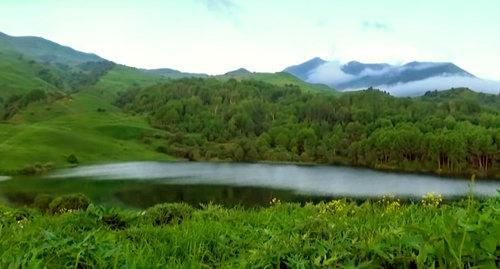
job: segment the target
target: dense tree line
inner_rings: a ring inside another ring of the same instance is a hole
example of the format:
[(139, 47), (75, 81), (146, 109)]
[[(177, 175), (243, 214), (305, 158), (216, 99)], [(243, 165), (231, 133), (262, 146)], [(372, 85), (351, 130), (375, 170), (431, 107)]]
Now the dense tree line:
[[(259, 160), (348, 164), (377, 168), (457, 174), (477, 174), (481, 176), (499, 176), (500, 149), (500, 96), (475, 93), (467, 89), (454, 89), (443, 92), (429, 92), (420, 98), (398, 98), (374, 89), (343, 94), (339, 96), (327, 93), (316, 93), (306, 92), (293, 85), (277, 86), (257, 81), (221, 81), (213, 79), (182, 79), (144, 89), (132, 89), (120, 95), (116, 103), (132, 113), (146, 114), (153, 126), (167, 131), (168, 135), (156, 136), (164, 142), (157, 149), (167, 153), (193, 160), (228, 159), (238, 161), (255, 161)], [(145, 138), (148, 142), (155, 139)]]

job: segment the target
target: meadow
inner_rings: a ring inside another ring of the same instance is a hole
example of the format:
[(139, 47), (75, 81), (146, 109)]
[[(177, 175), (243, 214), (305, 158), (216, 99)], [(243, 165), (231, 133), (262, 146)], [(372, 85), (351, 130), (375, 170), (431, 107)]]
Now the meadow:
[(500, 214), (500, 201), (498, 197), (485, 200), (476, 200), (470, 197), (455, 201), (447, 201), (438, 196), (428, 195), (420, 201), (404, 202), (386, 196), (379, 200), (356, 202), (348, 200), (336, 200), (314, 204), (281, 203), (278, 199), (271, 200), (269, 206), (254, 208), (237, 207), (227, 208), (213, 204), (201, 205), (195, 208), (185, 204), (160, 204), (144, 210), (138, 210), (103, 207), (92, 203), (84, 195), (68, 195), (52, 199), (46, 196), (39, 196), (31, 207), (21, 208), (0, 207), (0, 268), (157, 268), (402, 268), (497, 268), (499, 264)]
[(141, 142), (140, 138), (141, 134), (147, 133), (151, 135), (158, 132), (149, 126), (143, 118), (124, 114), (101, 98), (84, 92), (51, 103), (39, 102), (31, 105), (8, 121), (0, 124), (0, 155), (5, 157), (0, 161), (0, 174), (16, 174), (25, 168), (38, 164), (48, 164), (58, 168), (70, 165), (66, 159), (73, 153), (80, 163), (94, 163), (103, 161), (130, 160), (166, 160), (171, 159), (168, 155), (156, 152), (152, 146)]

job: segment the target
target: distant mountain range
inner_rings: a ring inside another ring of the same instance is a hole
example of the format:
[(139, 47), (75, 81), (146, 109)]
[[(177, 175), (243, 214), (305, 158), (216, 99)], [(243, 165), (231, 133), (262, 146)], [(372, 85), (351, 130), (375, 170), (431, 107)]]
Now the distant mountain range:
[(114, 63), (95, 54), (82, 52), (69, 47), (58, 44), (40, 37), (25, 36), (19, 37), (11, 36), (0, 32), (0, 106), (3, 99), (16, 94), (22, 94), (34, 89), (42, 89), (48, 91), (77, 91), (83, 89), (106, 89), (100, 91), (109, 98), (131, 87), (146, 87), (158, 83), (165, 82), (170, 79), (176, 79), (192, 77), (201, 78), (212, 77), (216, 79), (252, 79), (280, 85), (294, 84), (306, 90), (331, 90), (328, 86), (305, 82), (285, 72), (269, 73), (263, 73), (251, 72), (243, 68), (220, 75), (212, 76), (205, 74), (184, 72), (170, 68), (144, 69), (131, 67)]
[(497, 93), (500, 88), (500, 83), (492, 81), (481, 80), (472, 74), (452, 63), (446, 62), (412, 62), (402, 65), (392, 65), (384, 63), (370, 63), (370, 64), (352, 61), (342, 65), (337, 62), (329, 62), (319, 58), (314, 58), (306, 62), (288, 67), (283, 71), (289, 73), (304, 81), (312, 83), (322, 83), (339, 90), (351, 90), (362, 89), (372, 87), (380, 88), (396, 95), (420, 95), (427, 91), (436, 89), (440, 90), (455, 87), (469, 87), (476, 90), (493, 93)]
[(307, 90), (354, 90), (373, 87), (388, 91), (394, 95), (420, 95), (430, 90), (442, 90), (454, 87), (466, 87), (479, 91), (498, 94), (500, 87), (500, 82), (481, 80), (453, 63), (413, 62), (402, 65), (391, 65), (384, 63), (369, 64), (354, 61), (341, 65), (339, 63), (326, 61), (320, 58), (315, 58), (300, 64), (288, 67), (282, 72), (271, 73), (253, 72), (243, 68), (228, 72), (222, 75), (211, 76), (207, 74), (184, 72), (170, 68), (150, 69), (142, 69), (116, 64), (95, 54), (82, 52), (39, 37), (26, 36), (14, 37), (0, 32), (0, 98), (35, 88), (50, 90), (76, 90), (89, 87), (98, 83), (105, 83), (113, 94), (133, 86), (146, 86), (169, 79), (176, 79), (189, 77), (225, 79), (254, 79), (281, 85), (294, 84)]

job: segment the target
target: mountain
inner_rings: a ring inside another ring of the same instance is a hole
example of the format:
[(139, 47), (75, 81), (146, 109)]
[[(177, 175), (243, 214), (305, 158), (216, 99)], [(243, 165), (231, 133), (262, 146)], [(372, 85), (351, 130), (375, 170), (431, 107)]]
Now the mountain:
[(336, 62), (327, 62), (319, 58), (315, 58), (301, 64), (288, 67), (283, 71), (294, 75), (304, 81), (311, 83), (322, 83), (340, 90), (349, 90), (373, 87), (379, 88), (387, 91), (395, 95), (420, 95), (430, 90), (442, 90), (457, 87), (468, 87), (478, 91), (493, 93), (497, 93), (500, 88), (500, 82), (483, 80), (452, 63), (448, 62), (419, 62), (415, 61), (407, 63), (403, 65), (392, 65), (385, 63), (363, 63), (356, 61), (352, 61), (342, 65)]
[(317, 57), (298, 65), (294, 65), (287, 68), (282, 71), (286, 72), (291, 74), (299, 78), (304, 81), (306, 81), (311, 71), (322, 65), (326, 63), (326, 61), (318, 57)]
[(245, 76), (250, 75), (253, 73), (248, 70), (244, 68), (241, 68), (231, 71), (228, 72), (223, 75), (227, 76)]
[(45, 63), (56, 63), (68, 65), (74, 65), (89, 62), (97, 62), (104, 61), (106, 60), (94, 54), (81, 52), (73, 49), (69, 47), (60, 45), (56, 43), (40, 37), (27, 36), (15, 37), (0, 32), (0, 48), (7, 48), (18, 52), (35, 60)]
[(476, 77), (452, 63), (442, 62), (411, 62), (401, 66), (392, 66), (388, 64), (365, 64), (357, 62), (350, 62), (340, 68), (345, 73), (354, 76), (355, 79), (334, 85), (340, 89), (350, 89), (363, 88), (373, 86), (375, 87), (383, 85), (394, 85), (396, 84), (422, 80), (434, 77), (453, 76), (468, 77), (472, 78)]
[(107, 91), (112, 95), (132, 87), (148, 86), (163, 81), (164, 77), (154, 71), (149, 73), (140, 69), (119, 65), (91, 53), (81, 52), (73, 49), (39, 37), (13, 37), (0, 32), (0, 103), (14, 94), (21, 95), (33, 90), (43, 90), (49, 92), (59, 91), (72, 92), (90, 88), (95, 89), (101, 92)]
[(201, 73), (188, 73), (179, 71), (174, 69), (166, 68), (160, 68), (158, 69), (142, 69), (145, 73), (155, 75), (162, 76), (168, 78), (175, 79), (193, 77), (208, 77), (209, 75)]

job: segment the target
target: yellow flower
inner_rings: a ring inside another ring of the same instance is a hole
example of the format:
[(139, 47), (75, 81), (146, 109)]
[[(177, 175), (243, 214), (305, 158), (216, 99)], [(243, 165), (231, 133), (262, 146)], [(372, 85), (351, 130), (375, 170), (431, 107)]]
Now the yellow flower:
[(440, 194), (436, 195), (436, 194), (432, 192), (428, 192), (423, 196), (421, 201), (423, 206), (428, 207), (437, 207), (441, 205), (443, 201), (443, 196)]

